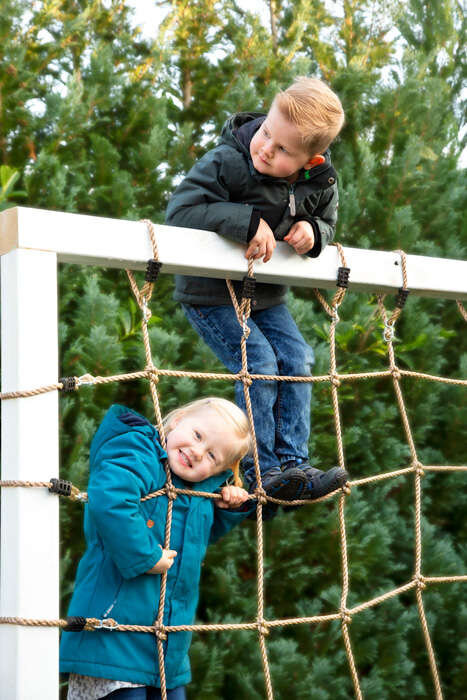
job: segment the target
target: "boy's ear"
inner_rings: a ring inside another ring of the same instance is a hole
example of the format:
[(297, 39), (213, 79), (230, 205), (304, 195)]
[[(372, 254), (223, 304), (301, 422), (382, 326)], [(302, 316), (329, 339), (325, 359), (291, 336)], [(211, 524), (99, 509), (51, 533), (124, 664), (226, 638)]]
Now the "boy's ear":
[(325, 157), (322, 155), (318, 154), (310, 158), (308, 162), (303, 166), (305, 170), (308, 170), (312, 168), (322, 164), (325, 162)]

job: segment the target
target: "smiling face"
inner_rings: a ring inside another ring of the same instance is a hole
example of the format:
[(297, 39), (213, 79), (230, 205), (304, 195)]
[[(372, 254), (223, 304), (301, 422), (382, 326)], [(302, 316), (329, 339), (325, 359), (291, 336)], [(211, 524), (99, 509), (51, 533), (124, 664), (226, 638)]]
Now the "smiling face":
[(277, 106), (273, 104), (266, 118), (251, 140), (250, 147), (250, 154), (255, 168), (258, 172), (275, 177), (285, 178), (290, 182), (294, 182), (302, 168), (309, 169), (312, 163), (313, 157), (304, 149), (302, 137), (297, 127), (287, 119)]
[(188, 482), (199, 482), (215, 474), (226, 470), (229, 466), (229, 458), (235, 451), (235, 444), (238, 439), (231, 428), (226, 423), (225, 419), (214, 410), (208, 407), (200, 410), (188, 412), (174, 419), (167, 434), (167, 450), (169, 466), (176, 475)]

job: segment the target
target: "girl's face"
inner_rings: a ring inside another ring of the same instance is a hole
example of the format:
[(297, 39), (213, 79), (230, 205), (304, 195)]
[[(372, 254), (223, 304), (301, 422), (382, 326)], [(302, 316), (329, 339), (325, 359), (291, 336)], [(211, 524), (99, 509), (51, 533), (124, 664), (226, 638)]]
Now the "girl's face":
[(169, 466), (176, 475), (188, 482), (199, 482), (228, 468), (228, 457), (235, 453), (235, 443), (237, 439), (233, 431), (228, 426), (223, 418), (214, 410), (207, 407), (200, 410), (183, 414), (174, 420), (167, 435), (167, 450)]

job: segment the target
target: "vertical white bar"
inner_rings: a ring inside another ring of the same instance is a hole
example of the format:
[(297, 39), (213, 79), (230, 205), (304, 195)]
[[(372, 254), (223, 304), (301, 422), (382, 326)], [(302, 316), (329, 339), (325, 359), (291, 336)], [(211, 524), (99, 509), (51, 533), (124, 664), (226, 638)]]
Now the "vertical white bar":
[[(57, 263), (55, 253), (17, 249), (1, 257), (2, 391), (11, 391), (38, 387), (56, 382), (58, 369), (57, 296)], [(41, 488), (2, 488), (1, 500), (0, 616), (46, 619), (57, 619), (59, 615), (59, 548), (58, 497)], [(58, 474), (58, 392), (50, 392), (39, 396), (2, 401), (2, 447), (1, 474), (3, 480), (47, 481)], [(58, 628), (49, 628), (0, 625), (0, 696), (2, 700), (30, 700), (34, 698), (58, 699)]]

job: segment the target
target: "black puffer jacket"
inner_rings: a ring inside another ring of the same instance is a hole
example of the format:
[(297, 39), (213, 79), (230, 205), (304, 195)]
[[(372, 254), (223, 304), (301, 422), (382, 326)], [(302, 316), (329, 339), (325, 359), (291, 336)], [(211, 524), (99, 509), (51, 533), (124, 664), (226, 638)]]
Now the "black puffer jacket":
[[(315, 234), (315, 245), (308, 255), (315, 258), (334, 237), (337, 214), (338, 195), (335, 171), (331, 164), (329, 150), (325, 154), (326, 162), (302, 173), (292, 186), (286, 179), (264, 175), (255, 170), (249, 152), (249, 144), (254, 134), (264, 120), (266, 115), (255, 113), (240, 113), (231, 117), (223, 127), (220, 145), (205, 154), (193, 167), (175, 191), (169, 203), (166, 214), (166, 223), (170, 225), (213, 231), (234, 241), (246, 243), (254, 236), (260, 216), (269, 224), (277, 240), (282, 240), (295, 221), (306, 220), (312, 224)], [(224, 280), (176, 275), (175, 300), (196, 305), (226, 305), (231, 303)], [(267, 308), (284, 301), (287, 288), (283, 285), (257, 284), (255, 309)], [(292, 192), (295, 197), (296, 214), (292, 215), (289, 204)], [(237, 294), (241, 283), (235, 283)]]

